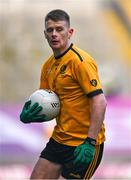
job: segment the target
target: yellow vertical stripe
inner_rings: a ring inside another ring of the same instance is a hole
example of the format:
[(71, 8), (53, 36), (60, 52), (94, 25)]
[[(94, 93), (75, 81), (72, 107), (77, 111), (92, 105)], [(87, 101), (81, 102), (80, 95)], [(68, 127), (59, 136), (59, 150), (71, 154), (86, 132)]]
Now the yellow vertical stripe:
[(92, 172), (91, 170), (90, 173), (88, 177), (89, 179), (93, 176), (94, 170), (95, 170), (98, 159), (100, 151), (100, 146), (99, 144), (97, 151), (96, 157), (96, 161), (94, 161), (94, 164), (92, 168)]
[(93, 160), (89, 166), (85, 174), (84, 179), (87, 180), (85, 179), (90, 179), (91, 178), (96, 167), (97, 161), (99, 156), (100, 150), (100, 145), (98, 145), (97, 147), (96, 145), (96, 150), (95, 155)]

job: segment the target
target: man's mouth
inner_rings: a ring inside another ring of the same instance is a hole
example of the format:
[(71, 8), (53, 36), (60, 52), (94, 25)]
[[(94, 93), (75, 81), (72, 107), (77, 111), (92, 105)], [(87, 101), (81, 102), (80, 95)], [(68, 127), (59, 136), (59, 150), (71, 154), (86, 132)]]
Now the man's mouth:
[(57, 40), (53, 40), (50, 42), (54, 45), (60, 42)]

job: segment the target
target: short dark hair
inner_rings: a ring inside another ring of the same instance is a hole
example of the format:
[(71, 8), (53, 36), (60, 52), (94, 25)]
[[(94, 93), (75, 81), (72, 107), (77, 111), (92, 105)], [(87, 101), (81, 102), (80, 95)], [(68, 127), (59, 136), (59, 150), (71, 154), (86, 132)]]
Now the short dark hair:
[(70, 26), (70, 17), (64, 10), (58, 9), (56, 9), (51, 11), (46, 15), (45, 19), (45, 23), (46, 22), (50, 19), (54, 21), (58, 21), (63, 20), (67, 22), (68, 26)]

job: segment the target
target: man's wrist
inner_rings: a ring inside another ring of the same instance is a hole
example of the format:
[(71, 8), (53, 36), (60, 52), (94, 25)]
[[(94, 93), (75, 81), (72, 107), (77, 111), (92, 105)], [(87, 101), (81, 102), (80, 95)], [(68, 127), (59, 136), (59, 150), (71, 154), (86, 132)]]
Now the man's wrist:
[(95, 139), (88, 137), (87, 136), (86, 141), (88, 141), (91, 145), (95, 146), (96, 144), (96, 139)]

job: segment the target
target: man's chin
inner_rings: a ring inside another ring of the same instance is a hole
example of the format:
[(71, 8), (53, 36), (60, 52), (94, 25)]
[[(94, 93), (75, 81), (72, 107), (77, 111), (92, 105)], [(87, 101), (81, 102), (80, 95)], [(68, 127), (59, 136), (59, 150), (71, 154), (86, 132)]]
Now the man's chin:
[(60, 45), (54, 44), (52, 44), (50, 45), (53, 50), (56, 50), (59, 49), (57, 50), (61, 49)]

